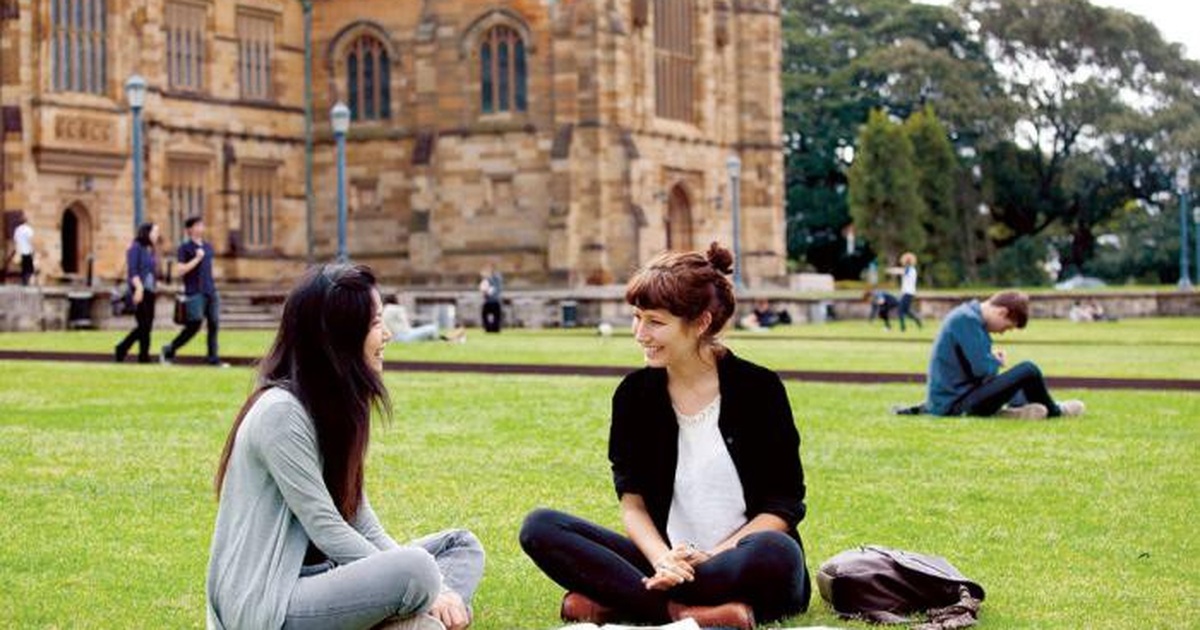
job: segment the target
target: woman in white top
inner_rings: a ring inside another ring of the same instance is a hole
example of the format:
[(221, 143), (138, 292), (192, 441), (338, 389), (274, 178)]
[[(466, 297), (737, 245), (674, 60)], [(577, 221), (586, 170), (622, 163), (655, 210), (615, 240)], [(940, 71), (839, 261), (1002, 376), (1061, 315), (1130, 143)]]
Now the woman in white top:
[(274, 345), (259, 366), (259, 385), (244, 405), (228, 435), (216, 478), (219, 502), (206, 583), (207, 625), (211, 629), (365, 630), (390, 619), (388, 629), (433, 630), (466, 628), (471, 618), (470, 601), (483, 573), (483, 551), (477, 539), (467, 530), (449, 530), (400, 545), (386, 533), (368, 502), (363, 482), (372, 411), (388, 414), (391, 406), (382, 379), (383, 351), (389, 337), (381, 318), (381, 302), (373, 274), (367, 267), (343, 264), (313, 267), (289, 294)]
[(905, 318), (911, 319), (917, 324), (919, 328), (923, 327), (922, 320), (911, 310), (917, 289), (917, 257), (911, 252), (905, 252), (900, 258), (900, 263), (902, 267), (901, 276), (901, 296), (898, 311), (898, 316), (901, 332), (905, 331)]
[(570, 621), (658, 623), (690, 617), (705, 626), (752, 628), (755, 620), (773, 620), (805, 611), (811, 589), (797, 527), (804, 514), (805, 488), (799, 454), (799, 439), (785, 389), (776, 373), (736, 357), (716, 339), (735, 311), (729, 251), (714, 242), (706, 254), (669, 252), (653, 260), (629, 281), (625, 298), (634, 308), (633, 332), (648, 365), (624, 378), (613, 397), (609, 451), (625, 536), (558, 510), (538, 509), (527, 517), (519, 537), (524, 550), (549, 577), (568, 591), (562, 603), (562, 616)]

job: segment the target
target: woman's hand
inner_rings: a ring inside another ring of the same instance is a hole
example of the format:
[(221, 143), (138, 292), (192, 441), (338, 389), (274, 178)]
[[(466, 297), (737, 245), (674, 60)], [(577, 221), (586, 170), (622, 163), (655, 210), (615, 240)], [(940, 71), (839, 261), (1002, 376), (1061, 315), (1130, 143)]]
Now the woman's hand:
[(453, 591), (448, 590), (441, 593), (435, 600), (430, 610), (429, 614), (440, 621), (448, 630), (463, 630), (469, 625), (470, 619), (467, 608), (460, 595)]
[(143, 288), (140, 284), (134, 287), (134, 291), (132, 297), (132, 301), (134, 305), (139, 305), (143, 301), (144, 297), (144, 292)]
[(694, 568), (712, 556), (690, 544), (680, 544), (659, 557), (654, 564), (656, 573), (652, 576), (642, 580), (648, 590), (667, 590), (685, 582), (689, 582), (695, 580), (695, 572)]

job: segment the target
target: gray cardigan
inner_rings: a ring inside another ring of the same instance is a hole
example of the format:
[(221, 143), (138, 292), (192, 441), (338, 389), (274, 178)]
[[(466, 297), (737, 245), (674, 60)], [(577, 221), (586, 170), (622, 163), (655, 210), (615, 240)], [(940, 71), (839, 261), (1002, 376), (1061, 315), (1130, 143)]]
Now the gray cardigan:
[(214, 630), (265, 629), (280, 628), (310, 540), (330, 559), (341, 565), (399, 545), (385, 533), (365, 496), (353, 522), (348, 522), (341, 517), (324, 483), (315, 427), (299, 400), (284, 389), (272, 388), (263, 393), (246, 415), (238, 431), (224, 480), (212, 543), (206, 583), (207, 627)]

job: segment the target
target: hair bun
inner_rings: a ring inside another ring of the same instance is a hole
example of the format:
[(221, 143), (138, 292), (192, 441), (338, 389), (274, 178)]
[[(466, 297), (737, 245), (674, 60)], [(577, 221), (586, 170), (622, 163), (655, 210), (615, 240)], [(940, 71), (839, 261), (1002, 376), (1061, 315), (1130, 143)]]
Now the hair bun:
[(730, 251), (720, 245), (717, 241), (712, 241), (706, 255), (709, 262), (715, 270), (723, 274), (727, 275), (732, 273), (733, 257)]

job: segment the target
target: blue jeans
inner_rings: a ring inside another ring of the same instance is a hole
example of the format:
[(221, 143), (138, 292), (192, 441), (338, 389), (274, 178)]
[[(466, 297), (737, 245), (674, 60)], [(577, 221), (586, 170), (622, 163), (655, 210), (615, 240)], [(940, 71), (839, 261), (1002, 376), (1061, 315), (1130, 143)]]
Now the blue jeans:
[(304, 567), (290, 600), (284, 625), (284, 630), (366, 630), (391, 617), (410, 617), (428, 610), (443, 587), (460, 595), (468, 607), (482, 577), (484, 552), (479, 540), (467, 530), (447, 530), (411, 542), (409, 546), (378, 553), (345, 565), (335, 566), (331, 561)]
[(187, 322), (182, 330), (163, 350), (165, 358), (173, 359), (178, 349), (187, 344), (200, 328), (203, 321), (207, 319), (207, 348), (206, 361), (211, 364), (216, 364), (220, 362), (218, 350), (218, 341), (220, 300), (216, 293), (202, 294), (204, 301), (204, 318)]
[(665, 591), (646, 589), (641, 579), (654, 574), (654, 568), (631, 540), (617, 533), (566, 513), (539, 508), (528, 515), (520, 531), (520, 542), (525, 552), (546, 575), (567, 590), (582, 593), (600, 604), (613, 608), (624, 619), (631, 622), (662, 623), (669, 621), (667, 602), (672, 601), (690, 605), (712, 605), (735, 601), (749, 604), (760, 621), (769, 621), (806, 611), (810, 595), (810, 586), (802, 547), (788, 535), (778, 532), (755, 533), (742, 538), (734, 549), (723, 552), (696, 566), (695, 580)]

